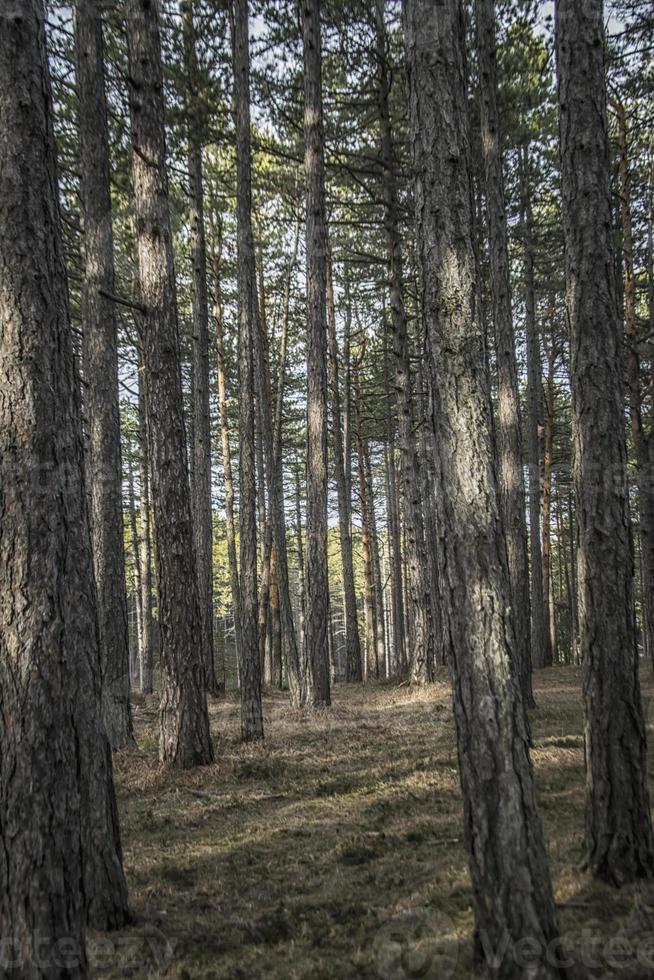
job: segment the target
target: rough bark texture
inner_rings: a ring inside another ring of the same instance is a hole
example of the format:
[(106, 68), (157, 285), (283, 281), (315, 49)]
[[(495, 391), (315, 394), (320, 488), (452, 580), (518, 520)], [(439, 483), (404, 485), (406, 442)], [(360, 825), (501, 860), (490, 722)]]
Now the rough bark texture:
[(516, 637), (516, 668), (526, 705), (533, 705), (531, 678), (529, 578), (524, 490), (519, 388), (511, 303), (508, 239), (502, 166), (502, 152), (497, 101), (497, 81), (495, 19), (495, 0), (477, 0), (475, 4), (480, 90), (481, 137), (488, 221), (489, 257), (498, 386), (497, 428), (499, 447), (499, 485), (506, 538), (514, 625)]
[(109, 739), (114, 750), (134, 745), (130, 700), (129, 650), (122, 507), (122, 481), (116, 321), (111, 296), (114, 291), (113, 245), (106, 96), (104, 83), (103, 36), (100, 9), (92, 0), (75, 0), (76, 73), (79, 102), (80, 185), (83, 225), (83, 249), (84, 267), (82, 292), (83, 361), (88, 439), (87, 477), (90, 493), (90, 513), (94, 567), (97, 589), (102, 671), (103, 713)]
[(362, 677), (362, 667), (352, 549), (351, 524), (351, 503), (346, 482), (342, 424), (340, 387), (338, 365), (338, 350), (333, 283), (330, 261), (327, 264), (327, 315), (331, 389), (333, 445), (334, 464), (339, 516), (339, 530), (343, 583), (346, 657), (346, 680), (350, 682), (360, 681)]
[(527, 432), (529, 496), (531, 603), (531, 661), (533, 667), (542, 668), (552, 661), (549, 630), (544, 589), (540, 517), (541, 507), (541, 474), (539, 429), (542, 417), (542, 373), (540, 339), (536, 310), (531, 201), (529, 190), (529, 158), (526, 146), (521, 152), (520, 174), (521, 220), (524, 253), (523, 260), (526, 345), (527, 349)]
[(263, 720), (261, 702), (261, 664), (259, 654), (257, 581), (255, 421), (255, 388), (254, 367), (255, 333), (258, 329), (256, 301), (256, 272), (251, 213), (251, 170), (248, 17), (247, 0), (234, 0), (233, 11), (234, 100), (236, 117), (237, 176), (239, 346), (239, 483), (240, 491), (239, 512), (240, 522), (240, 635), (241, 734), (244, 741), (263, 738)]
[(546, 667), (551, 667), (557, 655), (556, 611), (553, 590), (552, 531), (551, 527), (553, 470), (554, 458), (554, 414), (555, 410), (554, 389), (554, 372), (556, 357), (556, 348), (553, 336), (547, 360), (548, 364), (544, 390), (544, 433), (542, 481), (541, 515), (543, 577), (544, 596), (549, 630), (548, 658), (545, 663)]
[(330, 679), (328, 639), (327, 501), (327, 462), (326, 253), (327, 237), (324, 180), (324, 135), (323, 128), (320, 15), (320, 0), (301, 0), (304, 67), (304, 115), (306, 202), (307, 316), (307, 501), (306, 602), (305, 637), (310, 674), (310, 699), (314, 706), (330, 705)]
[(404, 513), (408, 591), (411, 608), (409, 617), (410, 629), (407, 640), (410, 680), (419, 684), (430, 680), (433, 668), (433, 649), (431, 643), (430, 606), (424, 524), (421, 503), (421, 483), (417, 451), (413, 432), (414, 416), (411, 388), (408, 334), (403, 292), (402, 246), (399, 231), (397, 194), (390, 114), (386, 32), (384, 22), (384, 0), (375, 0), (377, 71), (377, 94), (383, 174), (384, 225), (387, 245), (391, 322), (395, 359), (395, 385), (400, 456), (400, 480)]
[(162, 684), (160, 718), (160, 757), (165, 763), (184, 768), (213, 761), (208, 718), (204, 664), (202, 658), (202, 628), (198, 596), (183, 409), (175, 285), (165, 154), (163, 86), (161, 63), (158, 3), (151, 0), (130, 0), (125, 8), (129, 57), (129, 94), (133, 153), (132, 163), (140, 296), (145, 311), (141, 321), (148, 451), (149, 455), (157, 573)]
[(187, 0), (183, 5), (184, 56), (187, 79), (188, 145), (188, 166), (190, 178), (190, 238), (192, 281), (192, 363), (193, 429), (192, 452), (193, 461), (192, 508), (199, 596), (202, 625), (202, 656), (205, 667), (207, 691), (217, 693), (217, 683), (214, 666), (213, 614), (213, 538), (211, 482), (211, 437), (210, 400), (207, 271), (202, 152), (202, 120), (199, 104), (199, 86), (195, 28), (192, 3)]
[(573, 409), (574, 479), (577, 499), (579, 618), (580, 640), (584, 668), (585, 734), (587, 771), (586, 842), (589, 867), (595, 875), (615, 883), (654, 875), (654, 846), (647, 786), (646, 743), (638, 677), (633, 590), (633, 576), (626, 469), (626, 441), (623, 423), (622, 334), (616, 303), (615, 265), (612, 246), (602, 0), (559, 0), (556, 9), (563, 213), (566, 260), (566, 296), (571, 342), (571, 374)]
[(504, 944), (505, 952), (495, 976), (520, 980), (526, 975), (517, 955), (516, 942), (529, 938), (541, 949), (528, 976), (539, 980), (559, 975), (547, 961), (544, 948), (557, 936), (553, 898), (542, 831), (536, 807), (521, 694), (512, 669), (515, 641), (510, 605), (510, 588), (494, 468), (490, 392), (483, 333), (477, 305), (473, 238), (469, 124), (467, 103), (463, 3), (451, 0), (435, 5), (428, 0), (408, 0), (405, 8), (407, 52), (410, 76), (411, 139), (415, 172), (416, 217), (422, 274), (423, 309), (428, 331), (428, 352), (433, 381), (433, 421), (436, 439), (436, 486), (442, 554), (441, 568), (448, 661), (452, 675), (465, 826), (479, 946), (485, 953)]
[[(101, 716), (100, 654), (96, 599), (83, 466), (83, 449), (78, 380), (73, 357), (59, 219), (54, 141), (42, 3), (29, 0), (4, 21), (0, 37), (0, 197), (3, 206), (0, 227), (0, 576), (0, 744), (0, 934), (18, 963), (12, 977), (53, 980), (88, 977), (84, 944), (84, 920), (105, 929), (123, 925), (128, 918), (126, 885), (122, 870), (110, 750)], [(47, 952), (55, 941), (72, 939), (71, 962), (62, 966)]]
[(141, 623), (142, 693), (153, 693), (154, 675), (154, 630), (152, 600), (152, 571), (149, 460), (147, 444), (147, 430), (143, 376), (143, 360), (140, 352), (139, 397), (139, 477), (140, 489), (139, 500), (140, 522), (140, 536), (139, 543), (141, 574), (141, 598), (142, 618)]

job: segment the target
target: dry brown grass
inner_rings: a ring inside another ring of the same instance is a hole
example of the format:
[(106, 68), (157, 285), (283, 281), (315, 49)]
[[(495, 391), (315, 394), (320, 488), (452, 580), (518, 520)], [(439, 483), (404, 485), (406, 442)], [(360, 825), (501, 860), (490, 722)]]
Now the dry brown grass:
[[(282, 980), (419, 976), (472, 977), (470, 889), (462, 840), (462, 818), (449, 687), (444, 674), (432, 687), (418, 691), (392, 685), (335, 688), (333, 709), (314, 716), (291, 711), (283, 694), (267, 692), (265, 703), (266, 742), (260, 745), (240, 744), (237, 700), (232, 696), (211, 705), (217, 764), (185, 773), (163, 770), (156, 759), (156, 700), (134, 699), (140, 750), (118, 755), (115, 764), (126, 866), (136, 923), (109, 947), (94, 947), (95, 976), (103, 978), (161, 976), (183, 980), (278, 978)], [(583, 752), (578, 670), (559, 668), (536, 677), (537, 709), (532, 713), (533, 755), (563, 934), (579, 961), (583, 932), (594, 929), (606, 939), (621, 933), (632, 944), (618, 970), (599, 956), (588, 976), (640, 979), (654, 974), (635, 958), (634, 941), (654, 928), (652, 889), (640, 885), (614, 892), (581, 873), (583, 804)], [(387, 960), (389, 921), (409, 935), (413, 927), (412, 908), (442, 932), (443, 950), (427, 972), (415, 958), (404, 971)], [(643, 677), (646, 698), (654, 692), (649, 674)]]

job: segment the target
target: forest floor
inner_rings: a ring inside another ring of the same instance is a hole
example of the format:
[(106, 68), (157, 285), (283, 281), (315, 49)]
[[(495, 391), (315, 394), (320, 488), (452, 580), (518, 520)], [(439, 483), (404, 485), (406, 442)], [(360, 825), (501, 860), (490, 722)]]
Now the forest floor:
[[(259, 745), (239, 743), (239, 707), (235, 695), (212, 702), (211, 717), (217, 760), (213, 766), (182, 773), (161, 768), (157, 759), (157, 706), (155, 698), (134, 697), (139, 749), (114, 757), (125, 861), (135, 924), (119, 935), (90, 937), (93, 977), (165, 977), (174, 980), (282, 980), (351, 978), (460, 980), (473, 976), (470, 887), (462, 836), (462, 813), (449, 685), (443, 672), (437, 683), (422, 691), (392, 684), (334, 688), (332, 710), (307, 716), (290, 708), (284, 693), (265, 693), (266, 741)], [(576, 964), (572, 976), (640, 980), (654, 975), (654, 887), (639, 884), (616, 891), (593, 881), (581, 871), (583, 816), (583, 752), (579, 670), (557, 667), (534, 678), (538, 706), (531, 715), (539, 806), (545, 829), (565, 949)], [(643, 688), (650, 744), (654, 746), (654, 682), (644, 669)]]

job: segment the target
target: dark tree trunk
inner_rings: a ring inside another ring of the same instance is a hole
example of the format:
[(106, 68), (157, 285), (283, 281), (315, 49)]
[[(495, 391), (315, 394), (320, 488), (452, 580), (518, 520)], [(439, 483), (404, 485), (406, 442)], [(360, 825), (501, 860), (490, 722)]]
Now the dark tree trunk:
[(588, 865), (595, 875), (616, 884), (654, 874), (654, 847), (647, 782), (646, 741), (638, 674), (624, 424), (622, 333), (616, 302), (615, 264), (613, 255), (606, 102), (602, 0), (559, 0), (556, 9), (564, 241), (566, 254), (566, 300), (571, 339), (571, 376), (573, 408), (574, 479), (577, 499), (580, 642), (584, 668), (585, 732), (587, 771), (586, 838)]
[(241, 642), (240, 665), (241, 707), (241, 735), (244, 740), (263, 739), (263, 719), (261, 701), (261, 665), (259, 651), (257, 577), (257, 546), (254, 359), (258, 318), (256, 298), (256, 272), (251, 211), (251, 169), (248, 17), (247, 0), (233, 0), (234, 97), (236, 120), (237, 158), (238, 280), (239, 326), (239, 468), (240, 501), (239, 506), (240, 542), (240, 624)]
[(129, 0), (126, 8), (129, 57), (130, 105), (133, 150), (132, 161), (140, 298), (143, 305), (142, 330), (147, 439), (149, 456), (156, 556), (162, 679), (160, 722), (160, 759), (181, 769), (213, 761), (206, 697), (206, 682), (202, 651), (202, 626), (198, 594), (183, 409), (174, 270), (165, 155), (163, 86), (157, 3), (146, 0)]
[(433, 662), (433, 650), (431, 646), (430, 604), (424, 524), (421, 503), (421, 484), (417, 450), (413, 433), (414, 415), (411, 387), (407, 322), (403, 292), (403, 274), (401, 241), (399, 231), (397, 191), (389, 103), (389, 88), (386, 47), (387, 43), (384, 21), (384, 0), (375, 0), (378, 111), (380, 126), (383, 176), (384, 223), (388, 260), (389, 290), (395, 361), (395, 385), (400, 456), (400, 472), (404, 514), (408, 592), (411, 606), (410, 627), (407, 639), (410, 678), (413, 683), (424, 683), (430, 679)]
[(520, 177), (521, 221), (524, 254), (523, 261), (526, 345), (527, 349), (527, 428), (529, 496), (531, 598), (531, 661), (533, 667), (543, 668), (552, 662), (549, 627), (546, 610), (543, 571), (540, 516), (541, 510), (541, 463), (539, 429), (542, 418), (542, 374), (540, 337), (536, 315), (535, 287), (531, 200), (529, 189), (529, 155), (525, 146), (520, 153)]
[(545, 380), (544, 401), (544, 428), (543, 473), (541, 507), (543, 576), (544, 582), (544, 597), (549, 631), (548, 658), (544, 666), (551, 667), (557, 656), (556, 610), (554, 600), (553, 585), (552, 538), (551, 527), (552, 491), (554, 452), (554, 414), (555, 410), (554, 391), (554, 371), (556, 356), (555, 340), (552, 335), (548, 361), (548, 368)]
[(102, 671), (103, 715), (112, 749), (134, 746), (130, 700), (129, 650), (125, 572), (116, 319), (113, 307), (114, 275), (107, 111), (104, 78), (104, 47), (100, 8), (90, 0), (75, 0), (75, 34), (77, 85), (79, 98), (80, 188), (83, 222), (84, 275), (82, 288), (83, 368), (86, 381), (85, 404), (88, 421), (88, 448), (87, 471), (90, 494), (90, 512), (94, 568), (97, 589)]
[(190, 235), (192, 282), (192, 361), (193, 429), (192, 452), (193, 465), (192, 504), (199, 596), (202, 625), (202, 655), (205, 666), (207, 691), (216, 694), (217, 686), (214, 664), (213, 615), (213, 530), (212, 523), (210, 399), (207, 270), (203, 178), (202, 145), (203, 128), (199, 100), (199, 86), (195, 28), (192, 2), (185, 0), (183, 7), (184, 52), (187, 87), (188, 166), (190, 177)]
[(521, 684), (525, 705), (533, 705), (531, 676), (529, 579), (524, 490), (519, 388), (511, 303), (510, 271), (502, 162), (502, 150), (497, 101), (497, 81), (495, 19), (495, 0), (475, 0), (480, 89), (481, 134), (488, 222), (489, 248), (489, 268), (491, 285), (498, 385), (499, 486), (505, 527), (514, 624), (516, 637), (516, 672)]
[(152, 604), (152, 566), (151, 543), (149, 461), (147, 443), (147, 428), (145, 406), (145, 394), (143, 389), (142, 356), (139, 355), (139, 444), (140, 448), (139, 463), (140, 501), (139, 505), (141, 533), (140, 538), (141, 594), (142, 620), (141, 624), (142, 676), (142, 693), (150, 695), (153, 691), (154, 657), (154, 634)]
[[(100, 648), (96, 597), (84, 477), (83, 444), (78, 381), (73, 355), (57, 196), (55, 152), (42, 3), (28, 0), (5, 19), (0, 34), (0, 193), (3, 215), (0, 224), (0, 261), (3, 287), (0, 296), (0, 362), (3, 366), (0, 405), (0, 651), (0, 822), (3, 844), (0, 855), (0, 933), (19, 962), (11, 976), (55, 980), (88, 977), (83, 923), (106, 929), (123, 925), (128, 920), (127, 893), (122, 867), (110, 748), (102, 720)], [(65, 964), (65, 951), (52, 949), (59, 940), (70, 948), (72, 960)]]
[(435, 6), (430, 0), (408, 0), (405, 9), (418, 241), (422, 270), (422, 306), (428, 331), (428, 353), (431, 366), (436, 456), (436, 486), (442, 554), (441, 570), (448, 663), (452, 673), (460, 771), (477, 932), (483, 950), (506, 949), (496, 976), (513, 980), (525, 977), (515, 944), (530, 939), (541, 954), (534, 957), (530, 977), (537, 980), (559, 976), (559, 970), (547, 961), (546, 948), (557, 936), (553, 898), (542, 831), (536, 807), (523, 703), (512, 665), (516, 643), (511, 613), (509, 578), (495, 472), (490, 391), (483, 332), (478, 313), (472, 222), (470, 139), (466, 85), (463, 0), (447, 0)]
[(331, 389), (334, 467), (337, 493), (343, 585), (346, 655), (346, 682), (362, 681), (362, 667), (352, 550), (351, 525), (351, 500), (346, 483), (345, 466), (341, 413), (341, 402), (338, 363), (339, 354), (336, 333), (335, 307), (331, 265), (331, 259), (327, 266), (327, 315)]
[(304, 118), (306, 201), (307, 305), (307, 528), (305, 641), (310, 672), (310, 700), (315, 707), (330, 705), (330, 678), (328, 640), (328, 619), (329, 599), (327, 557), (327, 467), (326, 254), (327, 236), (324, 179), (324, 143), (322, 98), (320, 0), (301, 0), (304, 67)]

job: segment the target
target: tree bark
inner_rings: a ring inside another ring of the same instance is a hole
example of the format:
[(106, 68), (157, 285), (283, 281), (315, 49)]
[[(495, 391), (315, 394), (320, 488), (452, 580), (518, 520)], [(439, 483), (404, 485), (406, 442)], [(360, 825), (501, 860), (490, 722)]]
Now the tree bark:
[(0, 935), (17, 964), (12, 976), (53, 980), (87, 978), (84, 921), (104, 929), (122, 926), (129, 918), (113, 785), (111, 752), (103, 723), (98, 615), (84, 477), (83, 442), (78, 379), (72, 346), (58, 200), (51, 97), (45, 43), (45, 12), (39, 0), (27, 0), (5, 20), (0, 35), (0, 191), (3, 214), (0, 230), (1, 291), (0, 296), (0, 637), (0, 816), (3, 844), (0, 854)]
[(209, 349), (206, 238), (205, 227), (202, 148), (203, 127), (199, 99), (199, 85), (195, 27), (192, 2), (185, 0), (182, 7), (185, 67), (187, 78), (187, 109), (188, 165), (190, 177), (190, 237), (192, 284), (192, 369), (193, 425), (192, 453), (193, 461), (192, 508), (202, 632), (201, 637), (203, 662), (205, 666), (207, 690), (214, 695), (218, 692), (214, 664), (213, 611), (213, 524), (212, 519)]
[(263, 738), (263, 720), (261, 700), (261, 665), (259, 651), (257, 577), (257, 547), (254, 359), (258, 322), (255, 255), (252, 229), (248, 11), (247, 0), (233, 0), (234, 97), (236, 122), (237, 158), (237, 208), (238, 230), (237, 252), (239, 321), (239, 448), (240, 602), (241, 655), (240, 660), (241, 710), (241, 737), (248, 741)]
[(414, 412), (411, 389), (408, 334), (403, 292), (403, 272), (401, 238), (399, 232), (397, 191), (389, 103), (389, 88), (386, 47), (387, 41), (384, 20), (384, 0), (375, 0), (377, 80), (377, 94), (383, 176), (384, 225), (388, 259), (389, 291), (395, 360), (395, 387), (398, 422), (398, 440), (400, 452), (400, 473), (404, 512), (408, 590), (411, 612), (409, 619), (408, 648), (410, 681), (420, 684), (430, 680), (433, 661), (430, 622), (430, 599), (427, 575), (427, 561), (424, 526), (421, 504), (421, 485), (419, 465), (413, 430)]
[(129, 59), (129, 90), (133, 153), (132, 162), (140, 297), (145, 310), (142, 319), (143, 372), (156, 556), (162, 679), (160, 718), (160, 756), (162, 761), (181, 769), (213, 761), (206, 697), (206, 681), (201, 645), (202, 630), (196, 570), (183, 407), (174, 269), (165, 156), (164, 112), (158, 4), (149, 0), (128, 0), (126, 18)]
[(529, 577), (525, 509), (519, 388), (511, 300), (510, 270), (502, 161), (502, 150), (497, 99), (497, 82), (495, 12), (495, 0), (476, 0), (475, 4), (480, 93), (481, 137), (488, 221), (489, 259), (498, 386), (497, 395), (497, 426), (499, 446), (499, 487), (505, 528), (516, 642), (516, 672), (521, 684), (525, 705), (533, 706), (531, 677)]
[(84, 271), (82, 288), (83, 364), (85, 379), (85, 404), (88, 426), (87, 459), (93, 556), (98, 602), (104, 721), (112, 748), (121, 749), (135, 745), (130, 704), (129, 650), (122, 501), (122, 478), (116, 320), (112, 301), (106, 297), (114, 293), (114, 272), (109, 150), (104, 71), (104, 44), (100, 8), (90, 0), (76, 0), (74, 10), (80, 156), (80, 193), (82, 210)]
[(554, 390), (554, 370), (556, 358), (555, 338), (552, 337), (548, 360), (548, 368), (545, 382), (544, 405), (544, 423), (543, 475), (541, 504), (542, 510), (542, 552), (545, 606), (547, 614), (549, 633), (548, 658), (544, 666), (551, 667), (557, 654), (556, 612), (553, 591), (552, 542), (551, 523), (554, 446), (554, 413), (555, 409)]
[(334, 469), (336, 483), (339, 517), (339, 530), (343, 583), (346, 655), (346, 682), (356, 682), (362, 680), (362, 667), (352, 550), (351, 525), (351, 499), (347, 491), (341, 413), (341, 407), (335, 310), (331, 263), (330, 257), (327, 263), (327, 318), (331, 389)]
[(373, 594), (375, 607), (375, 656), (376, 678), (379, 679), (385, 662), (386, 642), (384, 625), (385, 625), (383, 601), (383, 591), (379, 545), (372, 479), (372, 473), (369, 442), (365, 440), (363, 447), (365, 486), (368, 499), (368, 508), (370, 539), (370, 551), (374, 590)]
[(586, 838), (588, 864), (593, 874), (615, 884), (654, 874), (654, 842), (647, 785), (646, 740), (639, 683), (633, 590), (633, 569), (626, 467), (626, 440), (623, 422), (622, 330), (617, 310), (611, 215), (604, 53), (603, 8), (601, 0), (559, 0), (556, 9), (563, 217), (566, 264), (566, 301), (571, 340), (571, 373), (573, 428), (573, 469), (577, 501), (579, 616), (580, 641), (584, 672), (585, 734), (587, 771)]
[(306, 205), (307, 305), (307, 498), (306, 610), (305, 637), (309, 667), (310, 700), (315, 708), (331, 704), (328, 635), (329, 597), (327, 555), (327, 468), (326, 255), (327, 235), (324, 178), (324, 144), (322, 94), (320, 0), (301, 0), (304, 72), (304, 114)]
[(525, 976), (515, 944), (529, 938), (537, 950), (529, 976), (538, 980), (561, 975), (545, 954), (549, 943), (557, 938), (554, 904), (542, 831), (536, 807), (523, 702), (512, 664), (516, 643), (511, 612), (509, 578), (495, 471), (490, 390), (483, 332), (479, 318), (472, 225), (470, 134), (466, 86), (463, 0), (447, 0), (435, 6), (430, 0), (407, 0), (405, 9), (418, 244), (422, 270), (422, 305), (428, 332), (428, 350), (432, 379), (436, 482), (442, 555), (441, 573), (448, 661), (452, 676), (464, 814), (478, 941), (486, 956), (501, 945), (505, 953), (495, 975), (506, 980)]
[(149, 461), (147, 443), (147, 430), (143, 376), (143, 361), (141, 353), (139, 359), (140, 370), (139, 377), (139, 468), (140, 496), (139, 506), (141, 531), (140, 540), (141, 587), (142, 627), (141, 645), (142, 649), (142, 693), (149, 694), (153, 693), (154, 657), (154, 636), (152, 602), (152, 566), (151, 541), (150, 496)]

